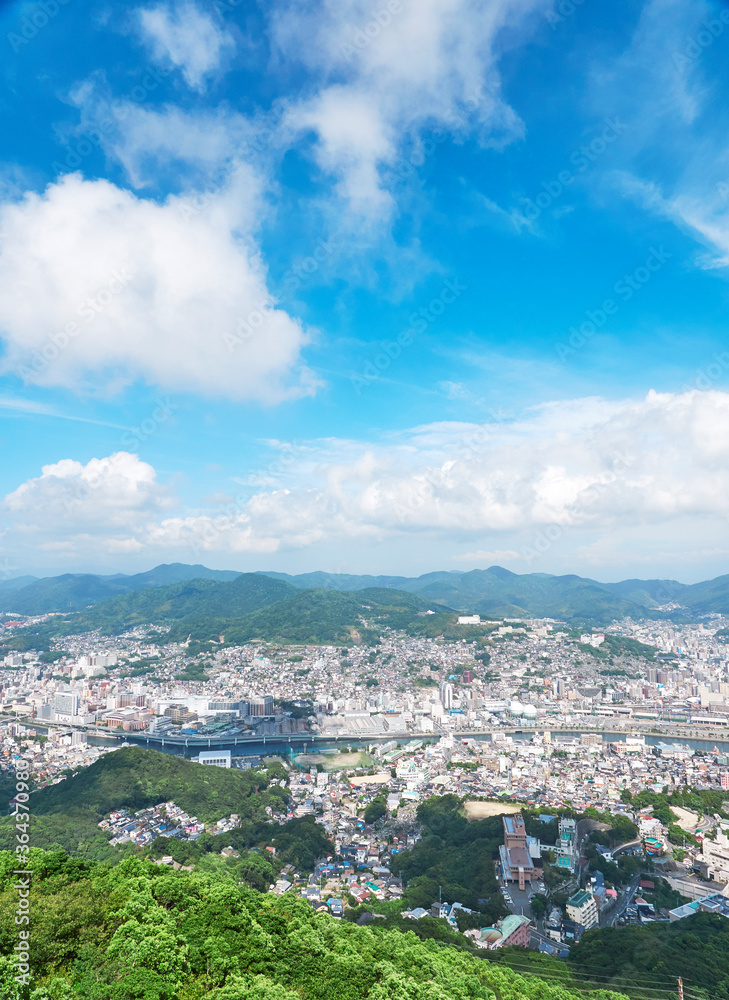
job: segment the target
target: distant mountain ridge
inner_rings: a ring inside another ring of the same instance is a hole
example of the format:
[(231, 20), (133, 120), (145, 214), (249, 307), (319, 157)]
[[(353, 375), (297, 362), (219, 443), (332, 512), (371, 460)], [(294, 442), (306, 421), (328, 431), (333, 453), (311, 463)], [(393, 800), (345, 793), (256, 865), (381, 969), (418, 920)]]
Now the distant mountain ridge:
[(130, 576), (120, 574), (101, 576), (90, 574), (64, 574), (60, 576), (43, 578), (26, 577), (16, 578), (29, 582), (13, 588), (14, 580), (0, 581), (0, 611), (10, 611), (25, 615), (33, 615), (51, 612), (77, 611), (109, 599), (118, 594), (128, 593), (150, 587), (155, 587), (197, 579), (231, 581), (241, 574), (235, 571), (211, 570), (201, 565), (174, 564), (161, 564), (150, 571)]
[[(317, 572), (293, 576), (281, 573), (265, 574), (303, 589), (314, 586), (351, 592), (364, 587), (395, 588), (459, 610), (497, 616), (529, 615), (562, 618), (642, 617), (664, 604), (681, 600), (694, 588), (671, 580), (630, 580), (607, 584), (574, 575), (557, 576), (541, 573), (517, 574), (497, 565), (484, 570), (431, 572), (415, 578), (388, 576), (358, 576)], [(726, 608), (729, 612), (729, 576), (725, 580)], [(711, 595), (717, 599), (722, 589), (720, 585)]]
[(237, 619), (284, 600), (293, 601), (298, 593), (312, 591), (359, 595), (373, 591), (415, 595), (436, 610), (444, 608), (494, 617), (552, 617), (556, 619), (606, 621), (624, 617), (662, 617), (657, 609), (674, 602), (694, 613), (729, 613), (729, 575), (689, 586), (673, 580), (628, 580), (606, 584), (572, 574), (559, 576), (542, 573), (517, 574), (499, 566), (469, 571), (434, 571), (417, 577), (338, 574), (319, 571), (296, 575), (261, 571), (241, 574), (231, 570), (211, 570), (204, 566), (175, 563), (134, 575), (97, 576), (92, 574), (68, 574), (40, 579), (27, 577), (4, 581), (0, 587), (0, 611), (29, 615), (84, 611), (83, 620), (102, 622), (122, 619), (131, 623), (166, 620)]

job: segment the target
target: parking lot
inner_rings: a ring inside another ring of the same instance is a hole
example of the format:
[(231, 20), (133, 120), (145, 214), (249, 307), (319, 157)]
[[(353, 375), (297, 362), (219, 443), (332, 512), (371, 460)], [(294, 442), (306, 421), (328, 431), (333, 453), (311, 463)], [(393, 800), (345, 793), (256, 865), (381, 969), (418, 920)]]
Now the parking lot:
[(539, 893), (544, 893), (544, 882), (535, 882), (531, 884), (527, 881), (525, 889), (521, 892), (518, 887), (518, 883), (507, 883), (505, 886), (500, 880), (500, 892), (506, 903), (510, 911), (516, 914), (523, 915), (532, 919), (533, 915), (530, 903), (530, 896)]

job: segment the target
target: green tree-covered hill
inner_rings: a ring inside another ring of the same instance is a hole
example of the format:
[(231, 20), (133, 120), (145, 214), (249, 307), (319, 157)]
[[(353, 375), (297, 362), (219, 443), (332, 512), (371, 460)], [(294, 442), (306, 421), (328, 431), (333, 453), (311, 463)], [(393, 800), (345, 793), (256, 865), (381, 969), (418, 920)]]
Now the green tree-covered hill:
[(556, 981), (519, 974), (506, 967), (434, 940), (421, 941), (413, 934), (356, 925), (314, 912), (308, 902), (288, 896), (262, 895), (223, 876), (173, 871), (132, 858), (112, 869), (71, 859), (62, 854), (31, 850), (29, 866), (34, 872), (29, 900), (32, 923), (29, 987), (16, 985), (11, 957), (18, 942), (15, 855), (0, 853), (0, 994), (7, 1000), (139, 1000), (351, 1000), (575, 1000), (580, 994), (598, 1000), (621, 1000), (620, 995), (602, 990), (577, 994)]
[(729, 1000), (729, 920), (717, 914), (697, 913), (678, 922), (605, 929), (587, 932), (580, 943), (572, 950), (570, 963), (577, 972), (598, 975), (614, 989), (630, 991), (639, 983), (676, 981), (679, 976), (683, 978), (687, 992), (692, 996), (704, 996), (713, 1000)]
[[(356, 575), (316, 572), (292, 576), (281, 573), (240, 574), (278, 582), (297, 590), (327, 590), (350, 594), (371, 588), (412, 593), (433, 604), (493, 616), (514, 615), (547, 616), (569, 620), (605, 622), (628, 615), (635, 617), (662, 616), (654, 609), (674, 600), (696, 612), (729, 611), (729, 575), (690, 586), (671, 580), (628, 580), (615, 583), (603, 583), (574, 575), (555, 576), (543, 573), (517, 574), (498, 566), (464, 572), (438, 571), (414, 577)], [(80, 611), (119, 595), (203, 579), (218, 583), (232, 582), (238, 575), (235, 571), (210, 570), (200, 565), (170, 564), (134, 575), (95, 576), (90, 574), (70, 574), (40, 579), (24, 578), (4, 582), (0, 588), (0, 609), (31, 615), (49, 612)], [(147, 614), (152, 606), (145, 603), (129, 605), (129, 612)], [(217, 613), (211, 608), (204, 615)], [(225, 589), (220, 595), (224, 604)]]
[[(98, 823), (112, 811), (122, 808), (134, 811), (171, 800), (206, 824), (236, 813), (248, 824), (264, 820), (266, 805), (280, 811), (288, 793), (280, 787), (268, 788), (269, 777), (266, 772), (201, 766), (183, 758), (140, 747), (128, 747), (106, 754), (93, 764), (61, 782), (32, 793), (31, 802), (33, 843), (40, 847), (58, 846), (71, 853), (97, 859), (117, 857), (117, 849), (108, 846), (109, 835), (98, 829)], [(0, 848), (12, 849), (15, 845), (13, 820), (9, 817), (0, 819)]]

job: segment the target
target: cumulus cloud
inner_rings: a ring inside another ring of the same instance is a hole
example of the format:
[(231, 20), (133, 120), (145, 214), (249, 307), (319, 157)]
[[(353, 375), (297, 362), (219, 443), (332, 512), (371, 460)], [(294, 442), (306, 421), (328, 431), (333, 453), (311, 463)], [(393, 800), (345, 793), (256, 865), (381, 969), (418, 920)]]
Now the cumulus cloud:
[(405, 166), (411, 169), (428, 154), (418, 136), (429, 127), (456, 136), (476, 135), (482, 144), (500, 147), (524, 135), (523, 123), (502, 96), (497, 66), (505, 28), (524, 29), (526, 20), (547, 3), (537, 0), (495, 0), (486, 6), (478, 0), (396, 0), (373, 7), (367, 0), (327, 0), (314, 8), (294, 2), (282, 3), (273, 16), (272, 36), (282, 61), (303, 63), (317, 82), (306, 96), (290, 104), (288, 123), (294, 131), (314, 133), (316, 159), (322, 169), (336, 178), (339, 193), (357, 214), (368, 218), (388, 217), (393, 207), (387, 181), (398, 171), (398, 159), (406, 144), (411, 144)]
[[(480, 564), (532, 558), (526, 553), (534, 532), (546, 532), (547, 539), (571, 536), (583, 562), (608, 563), (607, 552), (625, 551), (636, 558), (653, 549), (669, 524), (697, 550), (717, 548), (712, 532), (729, 515), (729, 393), (692, 391), (680, 394), (649, 393), (644, 399), (610, 402), (594, 399), (554, 403), (530, 412), (518, 420), (485, 424), (441, 423), (412, 428), (384, 442), (365, 443), (332, 439), (311, 442), (288, 452), (290, 460), (282, 463), (280, 442), (261, 488), (257, 474), (215, 507), (180, 510), (157, 484), (152, 468), (124, 453), (104, 460), (101, 492), (97, 486), (88, 505), (104, 500), (81, 527), (97, 534), (96, 549), (112, 544), (143, 545), (146, 551), (185, 559), (193, 553), (266, 554), (306, 548), (314, 551), (346, 540), (349, 552), (381, 541), (418, 538), (451, 545), (451, 559)], [(48, 510), (60, 517), (55, 530), (62, 534), (68, 495), (101, 465), (66, 461), (44, 468), (42, 476), (16, 489), (4, 502), (5, 515), (31, 533), (33, 523), (48, 524)], [(115, 528), (133, 515), (134, 530), (120, 536)]]
[(84, 379), (92, 377), (96, 386), (116, 387), (140, 378), (163, 388), (270, 403), (315, 391), (314, 379), (300, 361), (300, 351), (308, 339), (299, 322), (277, 307), (266, 286), (266, 272), (250, 233), (260, 189), (253, 171), (240, 168), (234, 200), (218, 199), (203, 212), (185, 198), (170, 197), (162, 204), (143, 199), (104, 180), (88, 181), (76, 174), (66, 176), (40, 195), (29, 193), (21, 200), (0, 206), (0, 332), (6, 344), (1, 370), (16, 372), (34, 383), (74, 388)]
[(729, 510), (729, 394), (693, 391), (678, 395), (650, 393), (644, 400), (611, 403), (592, 399), (545, 406), (516, 422), (484, 425), (438, 424), (412, 429), (392, 443), (363, 445), (352, 442), (322, 442), (317, 463), (308, 455), (296, 487), (296, 468), (286, 472), (290, 486), (235, 499), (216, 513), (207, 512), (161, 524), (155, 540), (193, 538), (201, 548), (215, 550), (226, 544), (242, 551), (266, 538), (269, 552), (280, 546), (306, 544), (337, 536), (384, 537), (405, 533), (433, 533), (456, 540), (519, 533), (552, 523), (581, 531), (618, 532), (626, 525), (663, 524), (678, 518), (726, 517)]
[(13, 528), (5, 533), (6, 545), (11, 537), (14, 549), (19, 550), (24, 546), (48, 553), (55, 552), (62, 556), (87, 556), (100, 546), (109, 554), (141, 551), (141, 540), (149, 523), (163, 516), (172, 502), (167, 489), (158, 482), (154, 467), (127, 452), (118, 452), (107, 457), (90, 459), (86, 464), (68, 458), (43, 467), (40, 476), (28, 480), (6, 496), (0, 504), (0, 515)]
[(137, 14), (141, 37), (148, 46), (154, 59), (160, 64), (173, 66), (181, 70), (183, 77), (190, 88), (201, 92), (205, 90), (206, 79), (217, 70), (226, 51), (234, 48), (234, 41), (228, 30), (217, 25), (211, 16), (190, 2), (176, 5), (161, 4), (151, 7), (138, 9)]

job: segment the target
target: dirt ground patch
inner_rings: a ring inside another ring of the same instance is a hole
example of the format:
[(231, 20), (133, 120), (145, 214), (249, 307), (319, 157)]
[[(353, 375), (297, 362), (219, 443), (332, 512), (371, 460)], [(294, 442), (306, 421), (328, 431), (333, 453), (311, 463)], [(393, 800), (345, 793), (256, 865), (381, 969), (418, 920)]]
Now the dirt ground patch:
[(350, 779), (350, 784), (354, 787), (358, 787), (369, 784), (386, 784), (391, 778), (390, 772), (379, 772), (373, 775), (364, 775)]
[(300, 755), (295, 759), (298, 766), (309, 767), (321, 765), (325, 771), (336, 771), (355, 768), (364, 768), (372, 766), (373, 760), (368, 754), (361, 752), (351, 752), (353, 753), (311, 754)]
[(698, 813), (674, 805), (670, 805), (671, 811), (678, 817), (677, 824), (683, 831), (692, 833), (698, 825), (699, 819)]
[(521, 807), (517, 805), (513, 805), (496, 802), (472, 801), (469, 800), (464, 803), (464, 812), (468, 820), (475, 820), (487, 818), (500, 815), (517, 813), (521, 811)]

